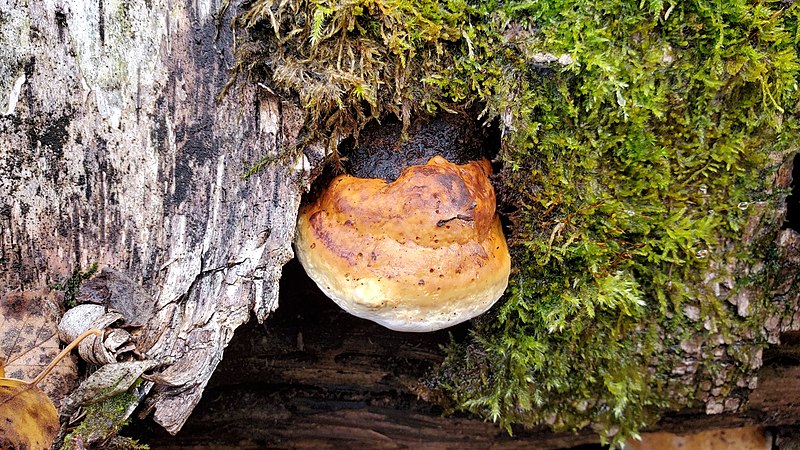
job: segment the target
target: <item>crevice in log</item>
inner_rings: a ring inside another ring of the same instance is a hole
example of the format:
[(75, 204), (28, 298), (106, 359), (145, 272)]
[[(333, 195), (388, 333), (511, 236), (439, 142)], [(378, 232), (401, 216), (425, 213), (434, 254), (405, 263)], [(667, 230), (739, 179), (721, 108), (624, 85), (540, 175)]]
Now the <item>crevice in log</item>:
[(767, 367), (784, 366), (782, 367), (800, 366), (800, 332), (794, 331), (780, 334), (780, 345), (773, 345), (764, 349), (763, 356), (763, 366)]
[(381, 178), (391, 182), (395, 180), (406, 167), (413, 165), (425, 165), (430, 158), (438, 155), (455, 164), (462, 164), (483, 158), (492, 159), (496, 157), (500, 149), (500, 129), (496, 123), (488, 126), (483, 125), (476, 119), (477, 113), (468, 111), (459, 113), (441, 113), (435, 117), (414, 119), (404, 136), (403, 124), (397, 118), (388, 118), (381, 123), (371, 122), (361, 131), (357, 143), (355, 138), (347, 138), (339, 146), (338, 150), (343, 159), (344, 168), (352, 175), (362, 178)]
[(791, 184), (791, 193), (786, 199), (786, 206), (787, 208), (785, 220), (782, 228), (785, 229), (789, 228), (796, 231), (800, 231), (800, 183), (797, 182), (800, 180), (800, 154), (794, 156), (791, 174), (792, 183)]

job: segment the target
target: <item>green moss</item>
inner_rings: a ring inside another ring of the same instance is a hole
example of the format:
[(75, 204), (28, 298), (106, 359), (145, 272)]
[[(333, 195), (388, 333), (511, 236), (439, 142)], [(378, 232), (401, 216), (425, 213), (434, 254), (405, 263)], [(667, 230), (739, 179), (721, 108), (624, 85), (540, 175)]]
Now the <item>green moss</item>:
[(246, 12), (236, 19), (235, 25), (246, 29), (251, 39), (238, 45), (235, 75), (244, 74), (261, 82), (266, 77), (266, 84), (283, 93), (295, 96), (308, 114), (306, 122), (309, 139), (324, 139), (333, 152), (340, 138), (358, 134), (364, 124), (388, 112), (394, 114), (408, 124), (412, 114), (435, 110), (437, 103), (449, 101), (444, 96), (431, 94), (423, 82), (424, 77), (432, 76), (451, 63), (452, 57), (449, 46), (462, 38), (461, 26), (468, 20), (471, 9), (463, 0), (442, 1), (432, 0), (398, 1), (394, 0), (330, 2), (326, 1), (291, 0), (287, 2), (270, 0), (249, 1)]
[[(507, 301), (491, 319), (482, 320), (474, 333), (482, 351), (480, 356), (458, 344), (451, 349), (450, 365), (474, 364), (489, 383), (474, 383), (466, 370), (449, 371), (447, 389), (459, 404), (507, 424), (535, 424), (555, 416), (555, 424), (568, 428), (582, 427), (588, 419), (600, 425), (603, 438), (623, 439), (647, 423), (659, 408), (685, 406), (697, 394), (674, 382), (669, 369), (687, 356), (680, 346), (682, 339), (698, 334), (707, 342), (716, 333), (757, 346), (765, 343), (760, 329), (771, 310), (764, 285), (747, 318), (738, 317), (726, 300), (737, 290), (751, 287), (738, 271), (767, 257), (758, 248), (762, 240), (744, 231), (757, 203), (765, 211), (775, 211), (782, 196), (769, 185), (776, 162), (797, 149), (797, 8), (781, 2), (759, 3), (740, 1), (642, 5), (611, 0), (595, 2), (536, 2), (522, 11), (503, 8), (513, 19), (535, 23), (540, 31), (531, 34), (532, 45), (552, 54), (570, 53), (575, 63), (538, 79), (527, 68), (530, 63), (501, 56), (496, 64), (512, 66), (518, 76), (498, 79), (491, 98), (511, 120), (512, 133), (502, 154), (507, 166), (499, 181), (513, 206), (511, 239), (516, 270)], [(725, 360), (709, 351), (697, 356), (699, 368), (691, 389), (706, 379), (724, 378), (723, 397), (747, 369), (743, 354)], [(741, 281), (733, 292), (717, 295), (712, 284), (729, 279)], [(771, 214), (758, 232), (773, 238), (780, 223)], [(697, 307), (701, 319), (693, 322), (683, 313), (686, 307)], [(469, 72), (457, 67), (454, 77), (470, 77)]]
[[(497, 188), (508, 218), (514, 271), (505, 303), (477, 321), (469, 340), (450, 345), (446, 361), (427, 384), (458, 408), (478, 413), (508, 428), (546, 423), (559, 430), (594, 425), (603, 439), (620, 441), (655, 420), (660, 410), (707, 400), (707, 387), (720, 385), (719, 399), (731, 394), (750, 373), (753, 354), (767, 342), (763, 327), (768, 316), (784, 311), (769, 289), (777, 271), (773, 241), (780, 223), (779, 204), (786, 194), (770, 186), (778, 165), (798, 150), (798, 80), (799, 6), (793, 2), (741, 0), (683, 2), (606, 0), (494, 1), (476, 3), (423, 0), (374, 1), (296, 0), (278, 5), (264, 0), (253, 2), (241, 21), (253, 39), (239, 48), (239, 69), (297, 97), (308, 113), (309, 136), (331, 138), (356, 133), (365, 122), (391, 112), (401, 117), (470, 104), (482, 104), (486, 120), (498, 118), (505, 130)], [(751, 305), (743, 318), (732, 305), (738, 292), (746, 292)], [(675, 372), (676, 364), (693, 362), (683, 375)], [(680, 345), (689, 338), (699, 339), (697, 349)]]
[(52, 288), (56, 290), (64, 291), (64, 304), (67, 309), (71, 308), (75, 306), (76, 296), (82, 282), (95, 274), (98, 268), (97, 263), (93, 263), (86, 271), (83, 271), (79, 268), (75, 268), (71, 276), (67, 280), (55, 284)]
[(72, 448), (73, 442), (79, 442), (88, 448), (96, 448), (126, 450), (148, 450), (148, 446), (129, 438), (118, 436), (119, 431), (128, 421), (128, 409), (138, 403), (138, 398), (130, 392), (125, 392), (98, 403), (87, 406), (85, 415), (79, 425), (72, 430), (65, 438), (62, 449)]

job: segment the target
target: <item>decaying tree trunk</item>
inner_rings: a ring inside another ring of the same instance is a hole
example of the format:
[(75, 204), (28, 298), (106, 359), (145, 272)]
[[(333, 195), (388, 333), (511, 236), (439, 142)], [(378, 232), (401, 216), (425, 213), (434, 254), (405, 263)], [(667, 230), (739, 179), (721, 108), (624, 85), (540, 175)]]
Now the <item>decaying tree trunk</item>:
[[(443, 446), (512, 447), (535, 441), (540, 448), (559, 448), (596, 440), (592, 432), (553, 434), (540, 430), (517, 430), (513, 439), (495, 425), (468, 416), (441, 417), (441, 411), (419, 399), (419, 379), (443, 357), (439, 346), (465, 332), (464, 326), (432, 334), (403, 334), (345, 315), (297, 273), (286, 284), (277, 316), (265, 320), (277, 306), (282, 267), (292, 258), (291, 241), (300, 198), (323, 155), (316, 149), (292, 150), (302, 122), (302, 112), (265, 89), (242, 83), (220, 101), (216, 98), (228, 80), (233, 40), (226, 17), (217, 17), (220, 1), (108, 0), (34, 0), (0, 5), (0, 293), (43, 291), (92, 264), (121, 271), (144, 289), (136, 318), (145, 324), (137, 339), (138, 349), (149, 357), (173, 360), (148, 398), (150, 416), (171, 434), (181, 429), (211, 380), (210, 392), (183, 433), (213, 448), (213, 437), (201, 433), (206, 427), (225, 428), (232, 443), (249, 438), (255, 445), (284, 446), (290, 441), (312, 447), (337, 443), (389, 448), (431, 443)], [(734, 414), (708, 417), (700, 410), (666, 418), (661, 427), (676, 428), (675, 416), (702, 426), (760, 423), (778, 425), (797, 424), (798, 368), (767, 365), (759, 374), (760, 387), (751, 397), (749, 407)], [(250, 325), (233, 344), (230, 361), (212, 377), (235, 330), (252, 315), (266, 325)], [(788, 229), (778, 239), (800, 265), (800, 235)], [(798, 328), (800, 316), (772, 324), (773, 335)], [(273, 161), (254, 176), (242, 179), (249, 166), (266, 155)], [(798, 294), (786, 292), (786, 304), (796, 306)], [(157, 448), (167, 448), (171, 441), (156, 437)]]
[[(166, 383), (150, 394), (155, 420), (171, 432), (179, 430), (201, 395), (235, 329), (249, 319), (251, 310), (262, 320), (277, 306), (277, 286), (283, 264), (293, 256), (290, 245), (298, 205), (309, 163), (302, 153), (289, 153), (287, 144), (295, 139), (302, 119), (299, 111), (251, 85), (216, 100), (230, 73), (232, 37), (228, 26), (217, 26), (218, 1), (173, 2), (160, 0), (38, 1), (18, 2), (0, 3), (0, 88), (2, 97), (0, 123), (0, 293), (44, 289), (93, 264), (121, 270), (145, 288), (150, 306), (138, 348), (150, 357), (176, 359), (162, 375)], [(241, 179), (250, 164), (272, 154), (277, 161), (250, 178)]]

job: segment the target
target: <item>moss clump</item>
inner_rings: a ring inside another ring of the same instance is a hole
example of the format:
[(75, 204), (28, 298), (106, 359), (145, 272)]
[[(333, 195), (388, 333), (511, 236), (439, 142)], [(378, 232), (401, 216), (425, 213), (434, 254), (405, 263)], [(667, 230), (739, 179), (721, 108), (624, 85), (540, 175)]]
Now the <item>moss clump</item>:
[(468, 20), (470, 7), (462, 0), (443, 2), (437, 0), (383, 1), (256, 0), (247, 4), (246, 10), (233, 24), (248, 30), (251, 38), (238, 47), (235, 75), (243, 73), (260, 81), (266, 76), (268, 86), (296, 96), (308, 115), (306, 123), (309, 138), (324, 139), (333, 152), (341, 137), (358, 136), (359, 131), (370, 119), (378, 119), (387, 112), (401, 118), (407, 128), (413, 114), (436, 109), (437, 103), (449, 101), (445, 96), (431, 94), (423, 80), (437, 73), (453, 61), (448, 46), (462, 38), (462, 26)]
[[(685, 406), (697, 399), (710, 403), (733, 393), (754, 367), (751, 355), (765, 343), (764, 322), (781, 308), (768, 297), (775, 266), (769, 264), (783, 193), (770, 186), (778, 164), (798, 149), (798, 55), (800, 6), (792, 2), (740, 0), (679, 2), (608, 0), (492, 1), (484, 2), (296, 0), (285, 4), (257, 0), (243, 17), (254, 41), (240, 49), (240, 66), (254, 76), (267, 75), (270, 85), (296, 93), (309, 112), (309, 128), (355, 135), (366, 121), (391, 112), (405, 119), (412, 113), (480, 103), (487, 119), (499, 118), (505, 131), (500, 155), (505, 165), (496, 182), (508, 218), (515, 271), (505, 303), (477, 322), (470, 339), (450, 346), (447, 360), (428, 385), (448, 397), (454, 407), (479, 413), (508, 427), (546, 423), (562, 430), (593, 424), (604, 439), (619, 441), (654, 420), (660, 408)], [(738, 294), (748, 295), (749, 305), (740, 314), (734, 305)], [(721, 386), (716, 393), (704, 387)]]
[[(486, 12), (492, 17), (504, 16), (532, 31), (521, 42), (505, 41), (503, 49), (525, 44), (554, 54), (569, 53), (575, 62), (562, 70), (537, 73), (519, 51), (499, 54), (491, 42), (483, 47), (491, 63), (512, 75), (486, 81), (481, 73), (476, 79), (489, 87), (488, 102), (509, 118), (510, 133), (503, 155), (507, 166), (499, 180), (511, 207), (513, 255), (517, 271), (506, 302), (491, 319), (482, 320), (474, 333), (481, 352), (454, 346), (443, 381), (458, 404), (507, 424), (550, 422), (563, 429), (599, 423), (602, 437), (622, 439), (648, 423), (656, 409), (690, 403), (702, 379), (717, 379), (722, 369), (742, 375), (749, 366), (698, 351), (696, 373), (688, 385), (677, 384), (671, 368), (687, 357), (680, 342), (699, 333), (704, 342), (719, 334), (722, 347), (737, 341), (759, 346), (766, 342), (760, 330), (770, 310), (765, 288), (753, 301), (747, 318), (738, 317), (726, 300), (749, 285), (740, 273), (766, 257), (761, 241), (745, 224), (756, 214), (776, 210), (780, 195), (769, 186), (776, 162), (797, 149), (797, 7), (786, 3), (720, 2), (640, 3), (613, 1), (536, 2), (521, 9), (505, 4)], [(772, 217), (757, 232), (773, 238), (780, 223)], [(714, 291), (713, 286), (725, 280), (738, 280), (728, 293)], [(448, 79), (470, 79), (472, 71), (458, 66)], [(724, 373), (729, 392), (738, 377)]]
[(130, 438), (118, 436), (119, 430), (128, 423), (128, 410), (138, 403), (138, 397), (129, 391), (118, 395), (98, 403), (87, 406), (85, 414), (80, 424), (65, 437), (64, 442), (61, 448), (65, 450), (71, 448), (76, 444), (81, 448), (96, 448), (122, 450), (146, 450), (150, 447)]
[(64, 304), (67, 309), (75, 306), (76, 297), (82, 282), (92, 277), (96, 272), (98, 268), (97, 263), (93, 263), (86, 271), (83, 271), (79, 268), (75, 268), (71, 276), (64, 281), (53, 285), (53, 289), (61, 291), (64, 291)]

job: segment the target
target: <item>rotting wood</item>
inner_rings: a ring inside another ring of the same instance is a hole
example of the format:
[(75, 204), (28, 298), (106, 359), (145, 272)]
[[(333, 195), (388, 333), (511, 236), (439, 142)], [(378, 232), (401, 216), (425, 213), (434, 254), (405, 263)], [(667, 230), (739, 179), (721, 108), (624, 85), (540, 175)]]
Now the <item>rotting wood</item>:
[[(281, 266), (293, 255), (290, 247), (299, 200), (309, 165), (301, 153), (287, 150), (298, 133), (303, 114), (255, 86), (240, 86), (219, 102), (215, 99), (228, 78), (233, 40), (228, 27), (214, 24), (219, 1), (177, 2), (149, 0), (85, 2), (67, 1), (56, 4), (33, 0), (22, 7), (3, 2), (0, 11), (0, 99), (0, 292), (31, 291), (50, 287), (94, 263), (124, 272), (144, 288), (154, 313), (145, 326), (140, 350), (152, 358), (174, 357), (177, 362), (159, 375), (172, 386), (159, 386), (148, 399), (156, 421), (172, 432), (178, 431), (198, 401), (234, 330), (249, 319), (252, 310), (261, 321), (276, 307)], [(244, 181), (241, 175), (263, 155), (276, 155), (276, 162)]]
[[(154, 419), (172, 433), (181, 427), (201, 395), (235, 329), (248, 320), (251, 308), (262, 321), (275, 307), (282, 266), (291, 256), (290, 242), (301, 190), (318, 158), (307, 164), (300, 153), (280, 153), (297, 134), (302, 113), (255, 86), (242, 86), (219, 103), (214, 100), (227, 78), (232, 40), (226, 26), (215, 27), (216, 2), (143, 1), (86, 3), (73, 0), (59, 3), (55, 9), (40, 1), (30, 1), (24, 9), (0, 4), (4, 20), (0, 26), (0, 184), (0, 286), (3, 292), (40, 290), (63, 280), (74, 270), (95, 264), (120, 270), (140, 284), (152, 302), (155, 315), (147, 321), (141, 347), (151, 357), (176, 357), (178, 362), (160, 377), (174, 386), (158, 388), (150, 399)], [(505, 435), (493, 425), (461, 417), (441, 419), (433, 408), (417, 401), (411, 388), (423, 369), (438, 361), (438, 344), (446, 342), (446, 333), (418, 341), (399, 335), (377, 353), (338, 350), (318, 368), (305, 360), (316, 344), (325, 325), (350, 336), (349, 346), (377, 342), (383, 330), (353, 326), (350, 318), (331, 312), (338, 322), (297, 323), (286, 338), (294, 348), (284, 358), (256, 352), (251, 358), (265, 357), (277, 377), (268, 382), (277, 386), (298, 386), (264, 398), (286, 403), (266, 419), (265, 432), (284, 440), (297, 431), (290, 419), (293, 402), (310, 410), (307, 431), (357, 422), (367, 437), (395, 433), (414, 439), (410, 430), (425, 424), (496, 436), (499, 443)], [(416, 424), (378, 431), (367, 427), (382, 420), (390, 424), (398, 409), (379, 410), (395, 403), (394, 394), (400, 395), (402, 417)], [(770, 338), (797, 328), (798, 314), (769, 322)], [(267, 154), (277, 161), (246, 181), (240, 178), (248, 164)], [(371, 416), (360, 416), (341, 406), (368, 404)], [(798, 245), (798, 234), (788, 229), (780, 237), (789, 247)], [(750, 421), (754, 399), (749, 412), (705, 418), (710, 423), (743, 414)], [(316, 396), (315, 382), (329, 398), (315, 406)], [(767, 408), (763, 420), (790, 416)], [(215, 385), (213, 393), (247, 394)], [(346, 386), (369, 386), (370, 396), (358, 395), (362, 390)], [(386, 358), (396, 368), (399, 372), (380, 367)], [(246, 420), (249, 409), (236, 416)], [(231, 375), (224, 366), (219, 376)]]

